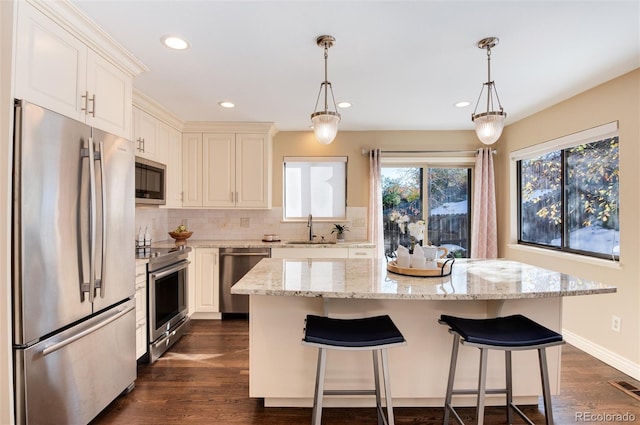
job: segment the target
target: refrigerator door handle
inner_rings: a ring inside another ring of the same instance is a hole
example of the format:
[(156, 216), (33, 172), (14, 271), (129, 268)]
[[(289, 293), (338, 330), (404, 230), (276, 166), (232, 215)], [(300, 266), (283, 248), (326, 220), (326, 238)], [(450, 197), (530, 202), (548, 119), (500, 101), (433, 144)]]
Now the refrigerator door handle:
[(100, 259), (101, 257), (101, 263), (100, 279), (96, 284), (100, 289), (100, 297), (104, 299), (105, 293), (105, 273), (106, 269), (105, 264), (105, 257), (107, 241), (107, 222), (106, 218), (107, 210), (107, 198), (105, 181), (104, 152), (104, 142), (100, 141), (98, 144), (99, 149), (96, 153), (96, 157), (95, 159), (99, 161), (99, 170), (101, 178), (101, 186), (100, 190), (101, 194), (101, 242), (102, 240)]
[(94, 149), (93, 139), (89, 138), (88, 146), (89, 160), (90, 194), (90, 246), (89, 269), (89, 299), (90, 303), (94, 303), (95, 283), (95, 270), (96, 248), (96, 224), (97, 216), (96, 211), (97, 207), (96, 196), (96, 180), (95, 176)]
[(68, 345), (96, 331), (117, 320), (131, 311), (135, 308), (135, 304), (130, 306), (124, 310), (97, 324), (69, 338), (58, 343), (52, 345), (46, 348), (42, 351), (42, 355), (45, 356), (59, 350)]

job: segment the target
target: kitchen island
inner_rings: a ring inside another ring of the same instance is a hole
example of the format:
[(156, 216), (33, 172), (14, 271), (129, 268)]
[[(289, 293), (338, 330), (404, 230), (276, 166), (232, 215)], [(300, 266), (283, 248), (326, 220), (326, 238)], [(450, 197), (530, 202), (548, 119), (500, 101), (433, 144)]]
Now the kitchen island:
[[(449, 277), (413, 277), (388, 272), (384, 259), (264, 259), (232, 288), (232, 293), (250, 295), (250, 397), (264, 398), (265, 406), (312, 406), (317, 350), (300, 345), (306, 314), (328, 315), (332, 317), (349, 318), (389, 314), (407, 339), (408, 345), (389, 352), (392, 392), (396, 406), (441, 406), (444, 400), (452, 339), (446, 328), (436, 322), (441, 314), (480, 318), (521, 313), (556, 331), (562, 331), (562, 297), (614, 293), (615, 287), (512, 261), (502, 260), (457, 260)], [(369, 352), (352, 353), (330, 351), (327, 364), (326, 389), (354, 389), (373, 386)], [(536, 352), (529, 351), (513, 353), (515, 402), (537, 405), (540, 388)], [(476, 348), (461, 347), (456, 382), (457, 387), (476, 388), (479, 356)], [(504, 357), (493, 351), (489, 356), (488, 388), (504, 386)], [(552, 393), (559, 393), (560, 347), (547, 349)], [(329, 398), (324, 403), (328, 406), (371, 406), (375, 402), (367, 397)], [(460, 405), (474, 405), (475, 397), (457, 399)], [(504, 396), (487, 399), (488, 404), (502, 404)]]

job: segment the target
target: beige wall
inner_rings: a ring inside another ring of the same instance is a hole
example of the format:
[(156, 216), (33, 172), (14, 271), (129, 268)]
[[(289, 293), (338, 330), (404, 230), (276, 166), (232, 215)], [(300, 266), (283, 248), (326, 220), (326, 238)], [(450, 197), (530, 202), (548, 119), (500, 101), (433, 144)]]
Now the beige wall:
[[(617, 294), (565, 298), (564, 309), (564, 328), (580, 340), (584, 338), (592, 353), (602, 349), (601, 357), (618, 364), (619, 368), (638, 379), (640, 374), (640, 233), (640, 129), (640, 68), (510, 125), (506, 129), (498, 145), (496, 172), (498, 176), (497, 192), (499, 227), (499, 251), (501, 256), (616, 285), (618, 290)], [(584, 261), (583, 257), (572, 255), (554, 255), (545, 250), (527, 249), (513, 245), (516, 237), (510, 230), (514, 226), (511, 205), (517, 201), (513, 198), (515, 182), (509, 179), (509, 152), (617, 120), (619, 123), (620, 149), (620, 264), (609, 261)], [(620, 334), (611, 330), (612, 314), (622, 318)]]
[(347, 204), (351, 207), (368, 207), (368, 187), (369, 171), (368, 157), (361, 154), (362, 149), (378, 148), (385, 150), (476, 150), (480, 145), (473, 131), (339, 131), (337, 137), (331, 145), (322, 145), (316, 141), (312, 131), (305, 132), (280, 132), (274, 137), (273, 158), (273, 206), (282, 206), (282, 162), (284, 156), (348, 156), (348, 171)]

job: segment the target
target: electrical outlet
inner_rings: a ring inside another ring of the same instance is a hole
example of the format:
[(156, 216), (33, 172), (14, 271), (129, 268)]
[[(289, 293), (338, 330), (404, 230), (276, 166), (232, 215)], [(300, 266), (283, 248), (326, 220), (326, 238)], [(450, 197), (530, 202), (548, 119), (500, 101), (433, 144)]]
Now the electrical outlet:
[(613, 315), (611, 319), (611, 329), (616, 332), (620, 332), (621, 330), (621, 318), (617, 316)]
[(250, 226), (250, 218), (248, 217), (241, 217), (240, 220), (240, 227), (245, 228), (251, 227)]

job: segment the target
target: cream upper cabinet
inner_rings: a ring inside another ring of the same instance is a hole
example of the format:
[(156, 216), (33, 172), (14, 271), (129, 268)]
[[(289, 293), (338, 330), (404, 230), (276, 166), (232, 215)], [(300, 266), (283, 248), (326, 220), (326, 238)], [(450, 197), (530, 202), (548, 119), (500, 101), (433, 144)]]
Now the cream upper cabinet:
[(203, 136), (202, 147), (203, 171), (202, 194), (202, 207), (218, 207), (231, 208), (235, 207), (236, 199), (235, 184), (236, 186), (236, 170), (235, 153), (236, 149), (235, 134), (231, 133), (215, 134), (217, 133), (205, 133)]
[[(20, 1), (18, 5), (17, 46), (16, 57), (15, 97), (26, 100), (122, 137), (131, 138), (132, 77), (91, 49), (84, 42), (62, 27), (26, 1)], [(57, 7), (55, 2), (47, 3), (43, 2), (41, 7)]]
[(271, 189), (272, 139), (271, 130), (261, 132), (195, 132), (183, 134), (183, 207), (220, 208), (271, 209)]
[(163, 123), (161, 123), (158, 129), (158, 144), (161, 148), (160, 153), (160, 157), (165, 159), (166, 163), (166, 180), (165, 184), (166, 192), (166, 201), (165, 208), (178, 208), (182, 207), (182, 136), (179, 131)]
[(202, 144), (203, 138), (202, 133), (183, 133), (182, 138), (182, 176), (183, 194), (182, 203), (183, 207), (202, 207), (203, 166), (202, 151)]
[(160, 162), (160, 154), (161, 154), (158, 141), (158, 128), (160, 124), (160, 121), (143, 110), (133, 106), (133, 138), (136, 148), (136, 155), (151, 160)]
[(270, 138), (265, 134), (236, 134), (235, 157), (235, 206), (239, 208), (271, 208), (271, 169), (272, 159)]
[(85, 96), (87, 100), (86, 120), (87, 124), (129, 139), (131, 135), (132, 103), (132, 78), (128, 76), (89, 48), (87, 56), (87, 72)]

